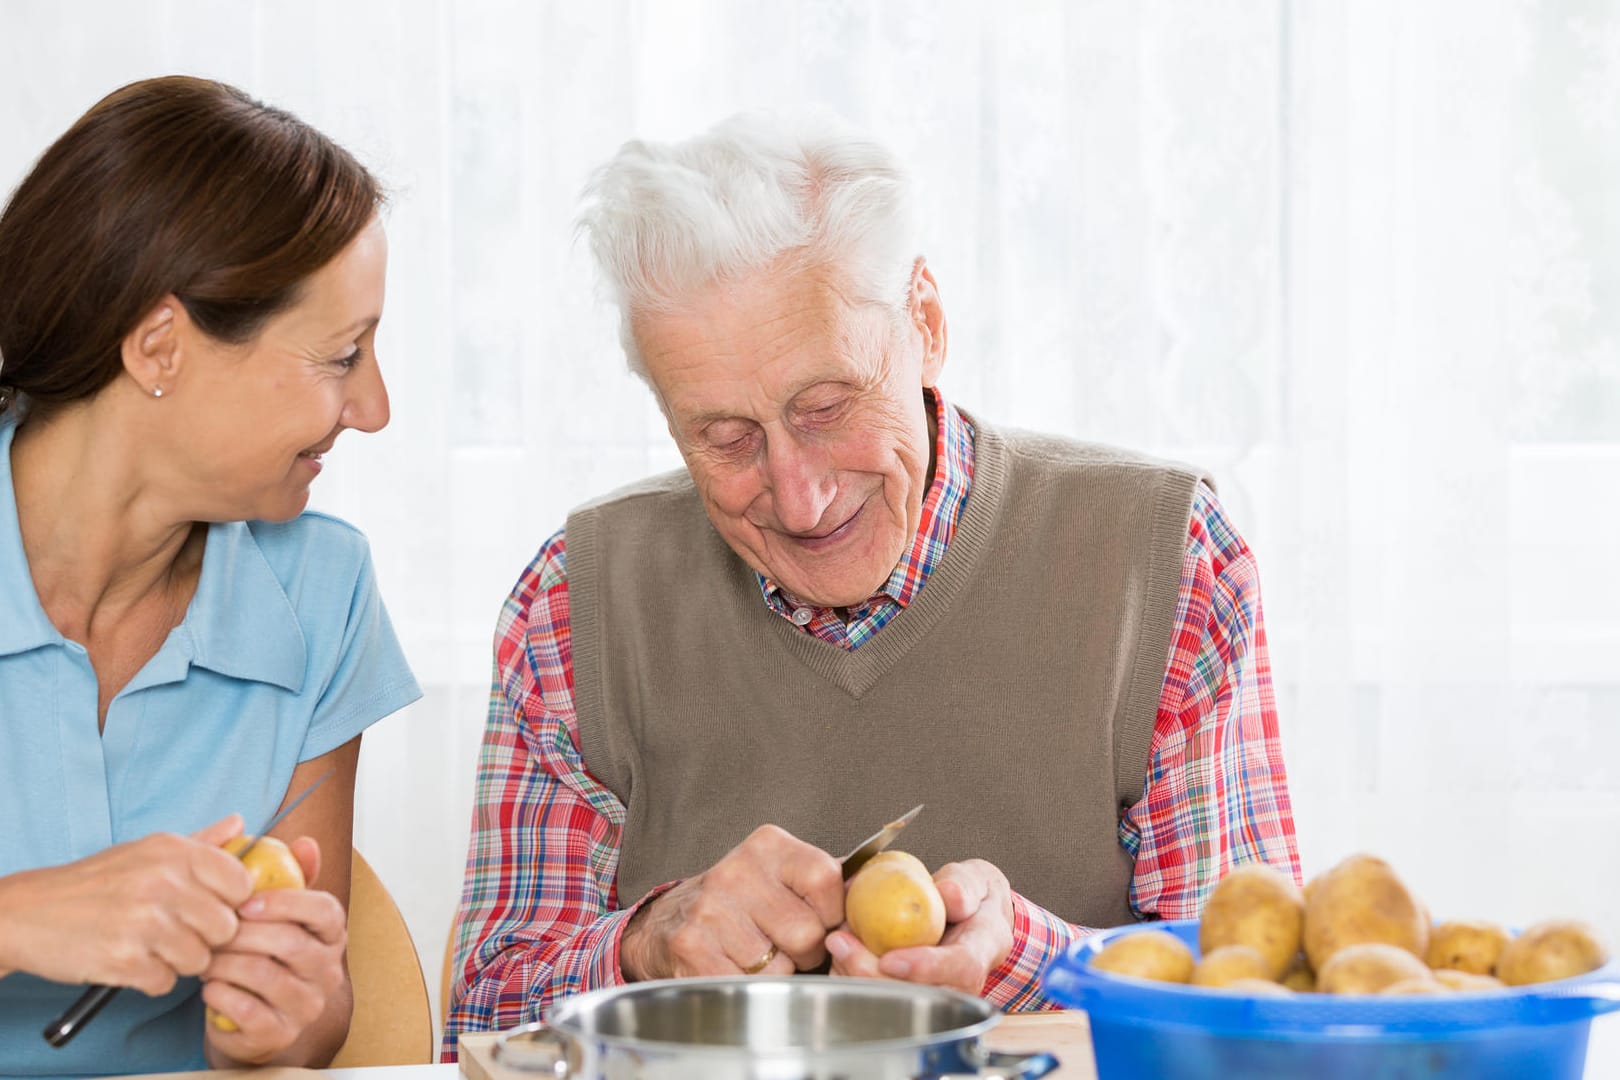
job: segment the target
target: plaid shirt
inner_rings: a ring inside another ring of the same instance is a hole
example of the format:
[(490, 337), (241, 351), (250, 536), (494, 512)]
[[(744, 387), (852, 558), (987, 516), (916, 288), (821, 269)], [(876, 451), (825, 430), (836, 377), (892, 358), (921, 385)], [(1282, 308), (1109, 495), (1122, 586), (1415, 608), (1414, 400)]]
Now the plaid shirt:
[[(635, 907), (620, 908), (616, 878), (625, 807), (583, 767), (575, 716), (564, 533), (547, 540), (510, 595), (498, 623), (489, 718), (480, 758), (472, 834), (455, 943), (455, 965), (443, 1058), (454, 1061), (459, 1031), (500, 1029), (538, 1019), (551, 1002), (578, 991), (620, 984), (619, 941)], [(1121, 819), (1118, 839), (1135, 858), (1130, 903), (1143, 917), (1195, 918), (1211, 885), (1234, 864), (1260, 860), (1288, 869), (1299, 880), (1297, 849), (1279, 737), (1255, 560), (1207, 487), (1199, 484), (1194, 497), (1166, 676), (1154, 728), (1143, 796)], [(936, 394), (936, 465), (914, 544), (876, 596), (843, 616), (804, 606), (768, 579), (759, 578), (764, 602), (788, 620), (809, 614), (802, 630), (847, 649), (859, 647), (908, 605), (944, 552), (967, 497), (975, 461), (971, 423)], [(985, 996), (1008, 1011), (1046, 1007), (1037, 982), (1044, 964), (1084, 931), (1014, 894), (1014, 948), (984, 986)]]

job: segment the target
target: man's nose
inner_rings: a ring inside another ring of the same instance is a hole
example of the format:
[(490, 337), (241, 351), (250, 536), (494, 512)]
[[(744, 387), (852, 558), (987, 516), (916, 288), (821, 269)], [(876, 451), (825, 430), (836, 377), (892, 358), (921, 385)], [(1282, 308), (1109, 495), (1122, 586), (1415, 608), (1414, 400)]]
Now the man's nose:
[(783, 529), (798, 534), (812, 533), (825, 524), (822, 518), (836, 496), (835, 471), (821, 452), (798, 441), (790, 434), (777, 432), (768, 440), (766, 465), (775, 515)]

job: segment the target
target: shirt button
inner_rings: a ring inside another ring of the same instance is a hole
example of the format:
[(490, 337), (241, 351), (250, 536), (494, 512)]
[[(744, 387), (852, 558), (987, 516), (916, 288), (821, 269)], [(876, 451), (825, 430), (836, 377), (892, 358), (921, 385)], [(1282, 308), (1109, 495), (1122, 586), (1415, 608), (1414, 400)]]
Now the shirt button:
[(791, 620), (796, 626), (803, 627), (807, 625), (812, 619), (812, 612), (807, 608), (798, 608), (792, 613)]

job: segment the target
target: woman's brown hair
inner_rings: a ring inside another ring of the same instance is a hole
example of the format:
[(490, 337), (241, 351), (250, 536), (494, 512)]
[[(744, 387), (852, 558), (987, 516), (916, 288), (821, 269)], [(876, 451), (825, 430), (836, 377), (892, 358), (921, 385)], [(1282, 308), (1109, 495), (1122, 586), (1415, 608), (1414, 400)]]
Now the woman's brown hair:
[(217, 339), (236, 344), (250, 340), (270, 317), (297, 302), (301, 283), (345, 248), (370, 221), (383, 200), (378, 183), (345, 149), (287, 112), (260, 103), (234, 87), (200, 78), (164, 77), (128, 84), (99, 101), (46, 151), (0, 213), (0, 383), (25, 395), (36, 412), (94, 396), (122, 371), (121, 341), (164, 295), (174, 293), (200, 328)]

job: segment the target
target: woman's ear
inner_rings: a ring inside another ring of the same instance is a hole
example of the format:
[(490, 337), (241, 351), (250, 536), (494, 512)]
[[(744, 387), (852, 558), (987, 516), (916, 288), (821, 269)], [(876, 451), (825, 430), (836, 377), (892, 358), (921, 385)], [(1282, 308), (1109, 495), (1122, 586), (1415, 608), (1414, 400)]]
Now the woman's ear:
[(123, 339), (121, 353), (124, 368), (143, 393), (160, 398), (173, 390), (182, 366), (181, 325), (187, 318), (177, 297), (170, 294), (158, 301)]

